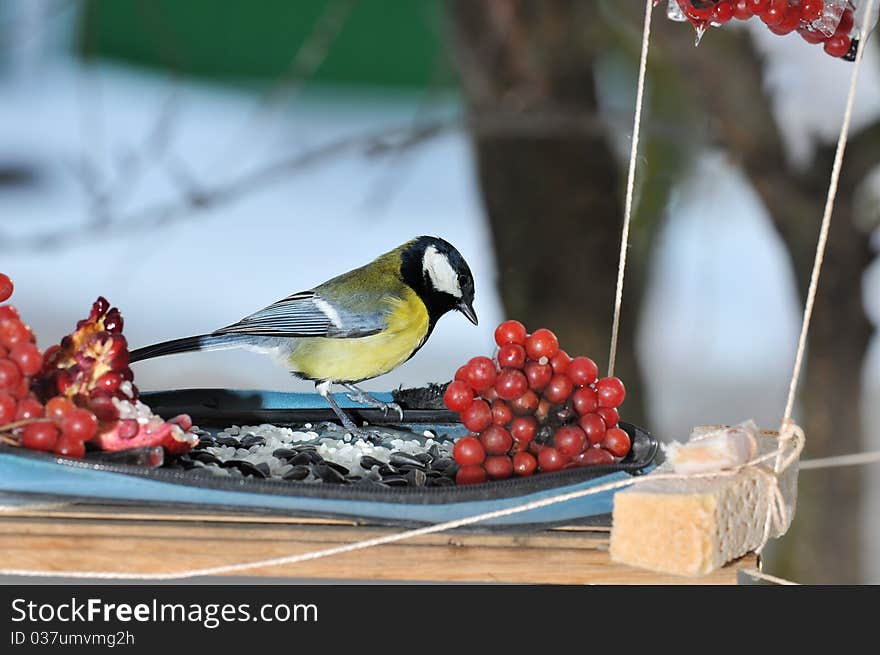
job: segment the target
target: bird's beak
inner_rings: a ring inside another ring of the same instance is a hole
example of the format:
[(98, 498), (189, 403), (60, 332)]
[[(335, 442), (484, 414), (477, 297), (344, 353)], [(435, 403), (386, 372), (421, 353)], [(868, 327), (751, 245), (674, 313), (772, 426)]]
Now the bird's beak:
[(472, 301), (467, 301), (462, 299), (457, 306), (458, 311), (465, 315), (468, 320), (475, 325), (478, 325), (478, 318), (474, 310), (472, 305)]

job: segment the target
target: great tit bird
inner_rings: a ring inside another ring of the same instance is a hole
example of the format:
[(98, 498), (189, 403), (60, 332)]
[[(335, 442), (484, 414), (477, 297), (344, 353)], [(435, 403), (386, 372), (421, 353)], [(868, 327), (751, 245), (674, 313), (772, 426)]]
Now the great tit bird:
[(368, 264), (338, 276), (309, 290), (293, 294), (213, 333), (169, 341), (135, 350), (130, 355), (131, 362), (177, 353), (235, 348), (244, 348), (271, 355), (297, 377), (314, 381), (317, 392), (326, 400), (347, 430), (357, 432), (357, 428), (329, 393), (332, 383), (340, 384), (352, 392), (352, 400), (387, 411), (393, 409), (402, 417), (401, 408), (395, 404), (378, 401), (355, 384), (387, 373), (411, 358), (424, 344), (441, 316), (451, 310), (458, 310), (475, 325), (479, 322), (473, 308), (474, 282), (469, 266), (456, 248), (441, 238), (421, 235), (380, 256)]

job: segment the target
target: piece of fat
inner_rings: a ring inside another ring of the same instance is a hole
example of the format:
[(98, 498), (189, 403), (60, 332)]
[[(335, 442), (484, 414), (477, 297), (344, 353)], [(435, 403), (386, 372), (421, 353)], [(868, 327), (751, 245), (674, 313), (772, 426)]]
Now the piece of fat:
[[(688, 576), (705, 575), (756, 549), (762, 542), (768, 505), (773, 499), (773, 491), (764, 473), (772, 474), (773, 459), (767, 463), (745, 468), (734, 474), (695, 479), (651, 480), (652, 476), (675, 472), (671, 464), (666, 462), (645, 477), (643, 482), (615, 494), (609, 556), (613, 561), (659, 572)], [(778, 477), (778, 483), (787, 510), (783, 525), (771, 526), (770, 538), (776, 538), (787, 531), (795, 512), (798, 465), (796, 461)], [(776, 436), (758, 434), (755, 439), (758, 453), (769, 453), (777, 447)]]
[(682, 474), (703, 473), (735, 468), (752, 460), (757, 455), (757, 440), (760, 433), (755, 422), (750, 420), (736, 426), (713, 428), (698, 428), (692, 434), (689, 441), (683, 444), (677, 441), (662, 445), (665, 455), (674, 472)]

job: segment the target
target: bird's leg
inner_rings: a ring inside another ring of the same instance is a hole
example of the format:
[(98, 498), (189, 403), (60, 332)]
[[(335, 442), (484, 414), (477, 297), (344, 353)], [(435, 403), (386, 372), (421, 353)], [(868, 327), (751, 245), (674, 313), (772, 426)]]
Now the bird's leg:
[(326, 381), (319, 383), (315, 383), (316, 392), (323, 397), (340, 420), (345, 430), (351, 432), (353, 436), (371, 436), (364, 433), (340, 407), (333, 397), (329, 392), (331, 382)]
[(348, 395), (352, 401), (367, 405), (381, 410), (386, 414), (393, 409), (398, 415), (400, 420), (403, 421), (403, 411), (400, 405), (396, 403), (387, 403), (379, 400), (355, 385), (350, 383), (344, 383), (341, 385), (353, 393)]

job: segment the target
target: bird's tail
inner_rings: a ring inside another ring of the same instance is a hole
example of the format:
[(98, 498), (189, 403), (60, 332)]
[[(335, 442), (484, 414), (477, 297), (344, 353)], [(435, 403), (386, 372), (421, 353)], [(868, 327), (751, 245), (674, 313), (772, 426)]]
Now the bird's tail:
[(130, 362), (134, 362), (167, 355), (198, 351), (217, 350), (238, 347), (244, 345), (250, 341), (247, 335), (233, 334), (211, 334), (188, 337), (159, 343), (131, 351), (130, 356)]

